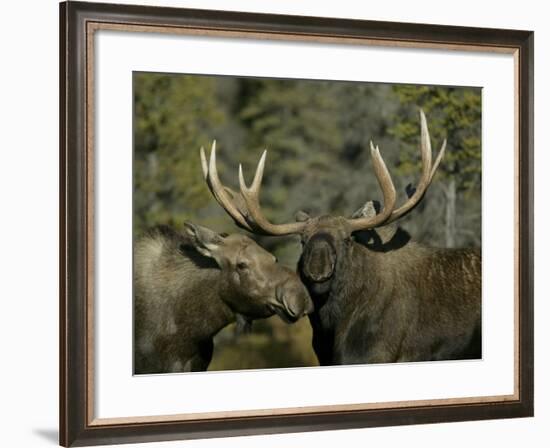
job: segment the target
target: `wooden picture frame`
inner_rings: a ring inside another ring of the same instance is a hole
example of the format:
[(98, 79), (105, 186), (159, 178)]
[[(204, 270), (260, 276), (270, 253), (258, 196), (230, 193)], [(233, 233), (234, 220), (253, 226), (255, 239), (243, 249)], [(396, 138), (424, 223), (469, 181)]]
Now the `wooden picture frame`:
[[(445, 26), (261, 14), (75, 2), (60, 3), (60, 423), (60, 445), (74, 446), (323, 430), (533, 416), (533, 90), (533, 32)], [(399, 402), (388, 405), (381, 404), (330, 406), (310, 408), (221, 413), (207, 417), (179, 416), (168, 418), (155, 416), (130, 419), (99, 420), (94, 418), (93, 344), (94, 190), (94, 141), (93, 128), (94, 106), (91, 90), (93, 59), (93, 34), (100, 29), (162, 33), (237, 36), (241, 38), (298, 40), (423, 48), (507, 53), (514, 56), (516, 67), (516, 215), (515, 230), (517, 243), (515, 257), (516, 275), (515, 370), (516, 386), (514, 396), (433, 400), (429, 402)]]

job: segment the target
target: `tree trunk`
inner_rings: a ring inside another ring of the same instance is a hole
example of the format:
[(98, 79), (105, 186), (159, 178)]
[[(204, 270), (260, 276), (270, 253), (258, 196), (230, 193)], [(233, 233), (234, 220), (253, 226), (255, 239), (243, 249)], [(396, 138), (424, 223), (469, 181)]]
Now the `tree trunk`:
[(445, 239), (446, 247), (450, 248), (455, 247), (456, 243), (456, 185), (455, 181), (452, 177), (444, 189), (446, 201), (445, 228)]

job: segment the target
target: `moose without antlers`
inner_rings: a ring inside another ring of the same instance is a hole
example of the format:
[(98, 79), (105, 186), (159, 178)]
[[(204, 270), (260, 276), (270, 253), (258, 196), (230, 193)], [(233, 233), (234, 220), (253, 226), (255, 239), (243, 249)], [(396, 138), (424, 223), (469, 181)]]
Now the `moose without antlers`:
[(224, 235), (194, 224), (186, 223), (181, 234), (168, 227), (155, 227), (137, 241), (134, 251), (135, 323), (135, 352), (134, 369), (137, 374), (207, 370), (213, 351), (213, 335), (237, 318), (243, 320), (269, 317), (276, 313), (285, 321), (292, 322), (312, 310), (313, 305), (307, 291), (295, 272), (277, 263), (274, 257), (246, 236), (237, 234)]
[(260, 160), (251, 186), (247, 187), (239, 165), (239, 194), (223, 186), (216, 171), (216, 150), (213, 144), (208, 165), (202, 148), (201, 158), (206, 180), (215, 198), (239, 226), (255, 233), (277, 236), (300, 234), (303, 249), (298, 265), (299, 273), (313, 300), (315, 309), (309, 317), (313, 330), (313, 346), (321, 365), (463, 359), (481, 358), (481, 255), (479, 249), (441, 249), (429, 247), (410, 241), (378, 250), (358, 241), (357, 235), (392, 223), (413, 210), (424, 196), (444, 155), (446, 141), (433, 164), (430, 138), (425, 115), (420, 111), (422, 171), (420, 181), (406, 202), (396, 209), (396, 193), (391, 177), (377, 147), (371, 143), (372, 164), (383, 195), (383, 207), (379, 213), (349, 218), (326, 215), (313, 218), (300, 211), (295, 222), (280, 224), (270, 223), (261, 211), (259, 196), (266, 155), (265, 150)]

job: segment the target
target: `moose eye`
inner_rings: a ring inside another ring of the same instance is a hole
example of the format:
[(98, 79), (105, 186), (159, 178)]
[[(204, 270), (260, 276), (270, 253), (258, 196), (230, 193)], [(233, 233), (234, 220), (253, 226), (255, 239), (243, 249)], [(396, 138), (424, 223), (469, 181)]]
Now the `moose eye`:
[(237, 269), (242, 270), (244, 270), (248, 268), (248, 264), (245, 262), (238, 262), (237, 265)]

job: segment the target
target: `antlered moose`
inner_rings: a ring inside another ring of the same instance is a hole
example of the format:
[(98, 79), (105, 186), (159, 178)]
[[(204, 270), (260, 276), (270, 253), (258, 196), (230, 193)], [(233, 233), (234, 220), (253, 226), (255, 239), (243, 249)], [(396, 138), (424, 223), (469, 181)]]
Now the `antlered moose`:
[(295, 272), (277, 263), (275, 257), (246, 236), (238, 234), (225, 235), (197, 225), (186, 223), (182, 234), (168, 227), (156, 227), (137, 240), (134, 249), (135, 331), (135, 348), (134, 371), (139, 374), (206, 370), (211, 360), (213, 351), (213, 336), (224, 327), (237, 319), (252, 319), (269, 317), (276, 313), (286, 322), (293, 322), (312, 310), (313, 304), (306, 289)]
[(430, 138), (425, 115), (420, 110), (422, 173), (416, 189), (404, 204), (396, 209), (396, 192), (388, 170), (377, 147), (370, 143), (374, 171), (383, 194), (383, 209), (377, 214), (349, 218), (327, 215), (315, 217), (299, 212), (295, 222), (280, 224), (270, 223), (261, 211), (259, 196), (266, 156), (265, 150), (260, 160), (251, 186), (247, 187), (239, 165), (239, 194), (223, 186), (215, 170), (216, 150), (213, 144), (208, 167), (203, 149), (201, 158), (207, 181), (216, 199), (239, 226), (255, 233), (277, 236), (300, 234), (303, 249), (298, 265), (299, 274), (311, 294), (315, 309), (309, 316), (313, 331), (313, 346), (321, 365), (462, 359), (481, 358), (481, 255), (479, 249), (437, 249), (411, 241), (379, 251), (357, 241), (356, 236), (364, 231), (388, 225), (412, 211), (424, 196), (444, 155), (446, 141), (433, 164)]

